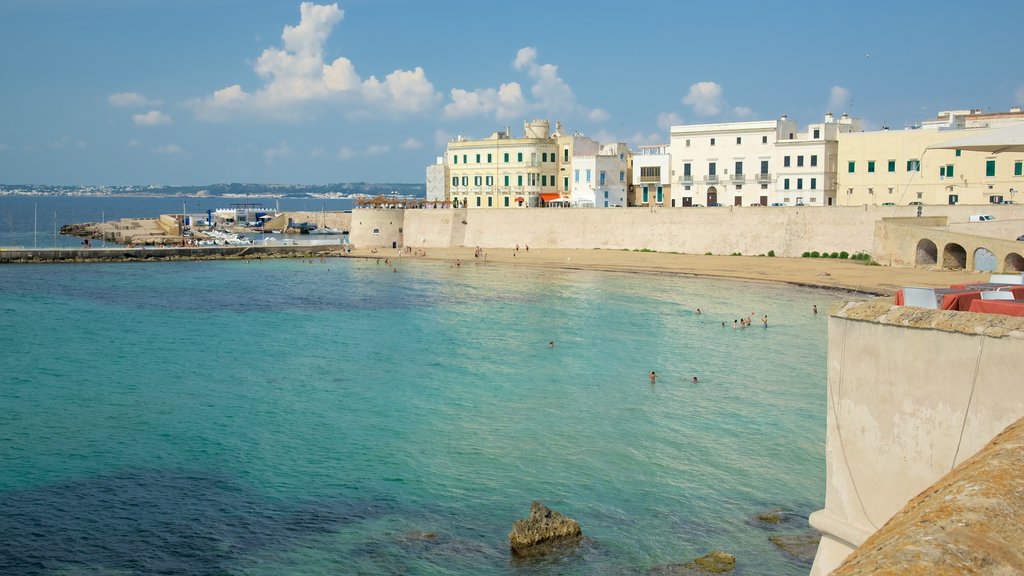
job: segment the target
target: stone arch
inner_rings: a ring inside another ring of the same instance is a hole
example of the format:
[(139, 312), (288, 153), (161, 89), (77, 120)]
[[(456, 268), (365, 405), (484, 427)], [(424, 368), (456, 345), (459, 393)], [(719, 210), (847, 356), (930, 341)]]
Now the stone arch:
[(975, 272), (997, 272), (997, 259), (994, 253), (984, 247), (977, 247), (974, 252), (974, 258), (973, 267)]
[(1004, 260), (1004, 272), (1024, 272), (1024, 258), (1020, 254), (1011, 252), (1006, 257)]
[(938, 252), (936, 244), (929, 239), (923, 238), (917, 243), (915, 263), (917, 265), (935, 265), (938, 260)]
[(942, 269), (961, 270), (966, 268), (966, 261), (967, 253), (963, 246), (951, 242), (944, 247), (943, 254), (943, 258)]

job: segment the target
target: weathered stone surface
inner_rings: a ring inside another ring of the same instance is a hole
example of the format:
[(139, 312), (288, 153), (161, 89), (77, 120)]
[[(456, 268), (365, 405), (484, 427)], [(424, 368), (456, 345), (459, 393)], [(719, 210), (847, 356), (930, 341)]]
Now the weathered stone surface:
[(686, 563), (664, 565), (653, 568), (649, 573), (661, 576), (698, 576), (710, 574), (728, 574), (733, 572), (735, 568), (735, 555), (716, 550)]
[(977, 453), (913, 499), (855, 551), (833, 572), (831, 576), (874, 575), (946, 575), (979, 574), (1003, 575), (1024, 574), (1024, 422), (1023, 418), (1008, 427)]
[(810, 531), (798, 534), (774, 534), (769, 536), (769, 541), (785, 553), (791, 557), (802, 562), (809, 563), (813, 562), (817, 550), (821, 535), (816, 531)]
[(582, 533), (579, 523), (548, 508), (539, 502), (535, 501), (531, 504), (529, 518), (516, 520), (509, 535), (510, 546), (513, 554), (521, 556), (542, 554), (551, 551), (553, 547), (571, 546), (579, 543)]

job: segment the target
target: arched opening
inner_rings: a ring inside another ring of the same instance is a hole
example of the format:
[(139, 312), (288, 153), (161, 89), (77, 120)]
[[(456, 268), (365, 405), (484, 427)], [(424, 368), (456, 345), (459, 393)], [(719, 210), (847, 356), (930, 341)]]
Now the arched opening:
[(718, 194), (717, 190), (714, 186), (710, 186), (707, 191), (707, 206), (714, 206), (718, 204)]
[(935, 243), (926, 238), (920, 240), (917, 245), (915, 263), (916, 265), (929, 266), (934, 266), (937, 262), (937, 247)]
[(1009, 253), (1004, 260), (1004, 272), (1024, 272), (1024, 257), (1016, 253)]
[(942, 265), (943, 269), (958, 270), (966, 269), (966, 250), (961, 246), (954, 243), (950, 243), (945, 246), (943, 253), (943, 261)]
[(978, 247), (974, 253), (974, 271), (979, 272), (995, 272), (997, 268), (997, 260), (995, 254), (986, 248), (982, 247)]

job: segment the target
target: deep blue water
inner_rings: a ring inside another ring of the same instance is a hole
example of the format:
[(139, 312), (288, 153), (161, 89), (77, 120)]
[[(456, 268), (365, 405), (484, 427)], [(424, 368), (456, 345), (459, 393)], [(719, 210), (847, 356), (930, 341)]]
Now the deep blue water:
[[(809, 567), (776, 551), (750, 517), (777, 506), (804, 516), (824, 499), (825, 317), (810, 314), (840, 296), (819, 290), (668, 276), (544, 270), (494, 265), (452, 267), (440, 262), (408, 262), (396, 274), (372, 261), (335, 259), (313, 264), (296, 260), (3, 266), (0, 275), (0, 574), (636, 574), (722, 548), (738, 555), (737, 574), (806, 574)], [(535, 498), (580, 521), (588, 540), (577, 551), (546, 560), (515, 561), (507, 550), (507, 533)], [(754, 327), (734, 331), (730, 323), (741, 314), (753, 315)]]

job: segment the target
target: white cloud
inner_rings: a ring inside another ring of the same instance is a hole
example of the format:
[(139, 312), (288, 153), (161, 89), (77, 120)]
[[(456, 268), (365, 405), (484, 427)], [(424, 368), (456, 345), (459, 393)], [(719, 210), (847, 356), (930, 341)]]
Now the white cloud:
[(828, 112), (840, 113), (847, 110), (850, 102), (851, 92), (847, 89), (840, 86), (833, 86), (830, 92), (830, 96), (827, 107)]
[(157, 106), (163, 105), (160, 100), (149, 100), (142, 95), (135, 92), (121, 92), (109, 95), (107, 99), (109, 104), (120, 107), (134, 107)]
[(717, 83), (710, 81), (701, 81), (690, 86), (688, 94), (683, 98), (682, 103), (691, 106), (695, 114), (702, 116), (711, 116), (719, 114), (723, 105), (722, 94), (722, 87)]
[(182, 153), (183, 149), (179, 146), (174, 144), (169, 144), (156, 148), (155, 151), (160, 154), (173, 155)]
[(668, 131), (674, 125), (680, 125), (684, 123), (682, 118), (677, 114), (673, 112), (667, 113), (660, 113), (657, 118), (657, 126), (664, 131)]
[(748, 118), (753, 116), (754, 112), (751, 108), (744, 106), (737, 106), (733, 108), (733, 113), (736, 117), (743, 118)]
[(369, 146), (366, 150), (366, 155), (379, 155), (384, 154), (390, 151), (390, 147), (383, 145), (379, 145), (375, 144)]
[(344, 160), (349, 160), (355, 156), (355, 152), (349, 147), (346, 146), (339, 149), (337, 155), (339, 159)]
[(423, 147), (423, 143), (418, 140), (414, 138), (410, 137), (401, 144), (401, 148), (413, 150), (414, 149), (419, 149)]
[(328, 63), (324, 61), (324, 47), (334, 28), (344, 18), (344, 12), (336, 4), (324, 5), (303, 2), (300, 7), (300, 22), (294, 26), (285, 26), (281, 36), (282, 47), (265, 48), (253, 67), (265, 84), (249, 93), (237, 84), (215, 91), (212, 95), (187, 102), (201, 120), (222, 120), (234, 114), (245, 112), (260, 113), (274, 118), (287, 119), (315, 115), (317, 110), (309, 104), (322, 103), (339, 103), (347, 106), (351, 117), (365, 118), (384, 112), (403, 114), (417, 114), (432, 110), (441, 99), (421, 67), (410, 70), (396, 70), (379, 79), (374, 75), (362, 81), (352, 61), (345, 57), (339, 57)]
[(144, 114), (136, 114), (132, 116), (133, 121), (136, 125), (147, 126), (152, 126), (170, 123), (171, 120), (169, 116), (157, 110), (152, 110)]
[(525, 47), (518, 50), (512, 65), (515, 70), (526, 74), (532, 81), (529, 91), (533, 101), (525, 99), (522, 84), (514, 81), (501, 84), (499, 88), (483, 88), (472, 90), (455, 88), (450, 91), (451, 101), (444, 107), (444, 117), (450, 119), (474, 116), (491, 117), (500, 120), (519, 118), (531, 112), (549, 115), (577, 114), (592, 121), (606, 121), (609, 115), (604, 110), (587, 108), (579, 105), (571, 88), (559, 75), (557, 66), (552, 64), (541, 64), (537, 62), (538, 51), (532, 47)]

